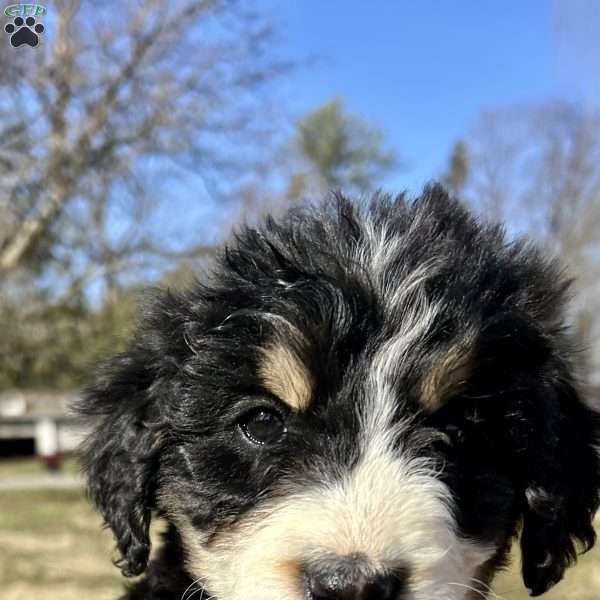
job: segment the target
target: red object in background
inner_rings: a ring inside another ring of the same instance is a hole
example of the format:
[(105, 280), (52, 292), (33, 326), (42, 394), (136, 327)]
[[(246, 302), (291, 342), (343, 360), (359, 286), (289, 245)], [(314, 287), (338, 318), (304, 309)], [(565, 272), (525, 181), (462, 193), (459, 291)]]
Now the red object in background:
[(50, 471), (57, 471), (60, 465), (60, 457), (58, 427), (56, 421), (50, 418), (42, 418), (36, 424), (36, 453)]
[(49, 471), (58, 471), (60, 468), (62, 457), (59, 453), (55, 454), (45, 455), (39, 457), (41, 461)]

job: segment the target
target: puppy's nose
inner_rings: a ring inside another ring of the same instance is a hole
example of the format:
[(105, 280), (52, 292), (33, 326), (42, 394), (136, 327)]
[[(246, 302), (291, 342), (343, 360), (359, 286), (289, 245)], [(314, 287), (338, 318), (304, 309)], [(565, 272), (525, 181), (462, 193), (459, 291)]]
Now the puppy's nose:
[(335, 577), (322, 577), (312, 580), (310, 590), (311, 596), (311, 600), (396, 600), (401, 590), (401, 583), (392, 575), (378, 576), (372, 579), (358, 578), (352, 581), (347, 581), (341, 584)]
[(308, 575), (309, 600), (396, 600), (403, 588), (403, 578), (399, 573), (381, 574), (370, 573), (365, 569), (361, 568), (361, 563), (353, 558), (346, 557), (333, 561), (329, 561), (311, 570)]

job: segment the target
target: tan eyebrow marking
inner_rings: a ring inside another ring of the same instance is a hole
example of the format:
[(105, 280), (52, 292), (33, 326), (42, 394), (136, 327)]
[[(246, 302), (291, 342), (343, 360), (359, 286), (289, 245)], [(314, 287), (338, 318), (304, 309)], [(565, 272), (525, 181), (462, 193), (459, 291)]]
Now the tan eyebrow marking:
[(304, 364), (290, 348), (281, 343), (276, 343), (262, 350), (262, 359), (259, 369), (259, 374), (265, 387), (272, 393), (295, 410), (302, 410), (307, 408), (311, 401), (314, 384), (312, 376)]
[(438, 362), (432, 366), (421, 382), (420, 387), (420, 401), (426, 411), (433, 412), (442, 407), (449, 399), (465, 385), (472, 370), (473, 357), (471, 351), (461, 345), (457, 345), (444, 354)]

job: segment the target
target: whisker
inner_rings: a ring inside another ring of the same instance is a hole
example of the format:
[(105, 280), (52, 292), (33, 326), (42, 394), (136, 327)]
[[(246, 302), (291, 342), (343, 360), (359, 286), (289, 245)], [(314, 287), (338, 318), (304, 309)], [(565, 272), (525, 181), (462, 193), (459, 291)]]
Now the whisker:
[(461, 587), (465, 588), (474, 592), (480, 596), (485, 600), (488, 596), (485, 592), (467, 584), (460, 583), (454, 582), (448, 582), (447, 585)]
[(505, 598), (501, 595), (494, 591), (490, 585), (485, 582), (481, 580), (476, 578), (472, 578), (472, 581), (484, 588), (484, 590), (498, 600), (505, 600)]
[(197, 589), (191, 589), (195, 586), (198, 586), (199, 583), (201, 583), (202, 577), (199, 577), (192, 582), (184, 591), (181, 596), (180, 600), (190, 600), (197, 591), (203, 591), (203, 588), (197, 587)]

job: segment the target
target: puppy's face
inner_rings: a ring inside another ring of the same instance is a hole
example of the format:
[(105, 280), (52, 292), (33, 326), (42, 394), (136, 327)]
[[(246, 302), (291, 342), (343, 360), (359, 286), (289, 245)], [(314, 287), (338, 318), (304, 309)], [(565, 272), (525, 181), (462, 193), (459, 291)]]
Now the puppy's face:
[(594, 417), (573, 391), (568, 341), (561, 329), (564, 287), (554, 268), (525, 246), (505, 246), (498, 229), (481, 227), (436, 188), (412, 205), (379, 201), (362, 213), (345, 201), (243, 233), (222, 258), (210, 284), (178, 296), (166, 295), (155, 301), (128, 353), (116, 358), (86, 398), (83, 411), (101, 418), (85, 449), (92, 496), (115, 531), (126, 574), (140, 573), (147, 563), (150, 508), (158, 510), (179, 532), (187, 572), (218, 600), (322, 600), (327, 599), (456, 600), (482, 596), (520, 524), (525, 584), (537, 595), (557, 581), (575, 556), (575, 543), (593, 544), (591, 519), (599, 499)]

